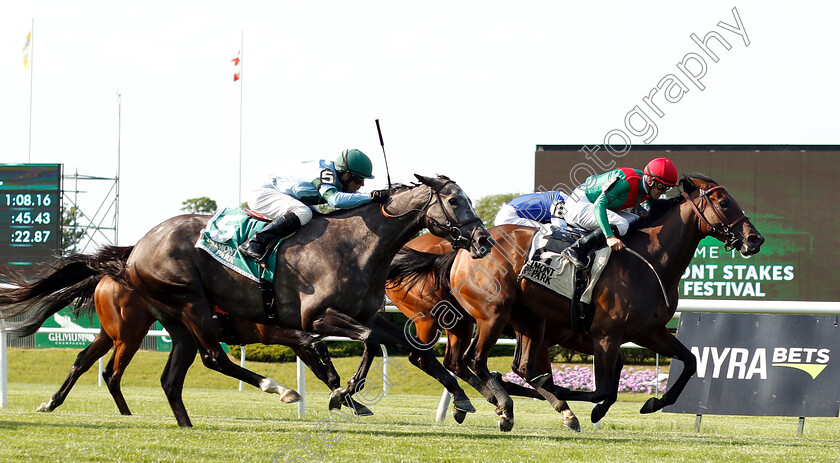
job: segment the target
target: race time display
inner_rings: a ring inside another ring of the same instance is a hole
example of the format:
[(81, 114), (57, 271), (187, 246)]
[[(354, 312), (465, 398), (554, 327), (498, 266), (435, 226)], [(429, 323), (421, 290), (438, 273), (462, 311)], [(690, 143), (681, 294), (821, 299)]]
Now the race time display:
[(52, 261), (60, 253), (61, 233), (61, 192), (62, 164), (0, 164), (0, 265), (25, 266)]

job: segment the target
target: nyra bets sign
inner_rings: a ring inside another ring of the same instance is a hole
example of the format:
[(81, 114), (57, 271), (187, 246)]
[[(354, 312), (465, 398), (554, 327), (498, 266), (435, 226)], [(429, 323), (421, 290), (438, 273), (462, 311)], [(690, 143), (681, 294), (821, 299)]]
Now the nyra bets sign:
[[(665, 408), (666, 412), (701, 414), (820, 417), (837, 417), (840, 409), (840, 329), (837, 316), (725, 314), (705, 314), (683, 313), (680, 319), (677, 338), (697, 357), (697, 371), (675, 404)], [(684, 368), (682, 362), (672, 361), (669, 377), (671, 385)]]

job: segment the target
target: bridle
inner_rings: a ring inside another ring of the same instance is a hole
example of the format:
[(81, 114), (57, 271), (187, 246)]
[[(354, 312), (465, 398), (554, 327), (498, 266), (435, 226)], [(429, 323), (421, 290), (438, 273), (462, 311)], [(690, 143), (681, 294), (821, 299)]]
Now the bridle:
[[(700, 193), (698, 197), (705, 201), (709, 205), (720, 221), (720, 225), (717, 227), (711, 224), (709, 220), (705, 217), (704, 213), (688, 195), (685, 191), (682, 195), (692, 207), (695, 212), (702, 221), (698, 221), (698, 227), (701, 233), (706, 234), (716, 234), (724, 237), (724, 250), (729, 251), (735, 249), (738, 238), (732, 230), (737, 224), (749, 218), (745, 215), (742, 216), (730, 223), (726, 224), (726, 218), (715, 204), (709, 197), (710, 193), (719, 190), (726, 190), (723, 186), (718, 185), (707, 190), (703, 189), (699, 189)], [(703, 232), (703, 222), (707, 226), (708, 232)]]
[[(414, 212), (421, 212), (426, 213), (426, 218), (432, 225), (449, 233), (451, 243), (454, 249), (469, 249), (470, 245), (470, 239), (462, 234), (460, 228), (475, 222), (481, 222), (481, 218), (477, 217), (461, 222), (457, 221), (447, 209), (444, 205), (439, 192), (448, 185), (456, 183), (451, 180), (447, 180), (438, 187), (434, 189), (430, 188), (429, 197), (422, 208), (411, 209), (397, 215), (392, 214), (386, 210), (386, 204), (382, 204), (381, 211), (384, 216), (390, 218), (399, 218)], [(439, 204), (447, 223), (443, 224), (428, 215), (427, 211), (433, 204), (433, 199)]]

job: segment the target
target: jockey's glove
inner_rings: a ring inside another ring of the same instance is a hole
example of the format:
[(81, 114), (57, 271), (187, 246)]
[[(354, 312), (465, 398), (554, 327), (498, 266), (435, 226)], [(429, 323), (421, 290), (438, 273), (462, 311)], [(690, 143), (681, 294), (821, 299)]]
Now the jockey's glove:
[(390, 196), (390, 193), (388, 189), (383, 189), (381, 190), (375, 190), (370, 193), (370, 197), (371, 201), (376, 203), (383, 204), (387, 202)]

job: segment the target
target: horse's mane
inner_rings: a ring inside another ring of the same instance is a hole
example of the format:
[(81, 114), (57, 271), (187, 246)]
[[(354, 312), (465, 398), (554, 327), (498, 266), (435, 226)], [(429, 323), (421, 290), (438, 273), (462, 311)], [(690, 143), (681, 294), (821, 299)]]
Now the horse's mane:
[(392, 289), (402, 285), (410, 288), (424, 278), (429, 277), (433, 285), (432, 291), (437, 291), (442, 288), (447, 294), (451, 290), (449, 274), (458, 251), (452, 251), (442, 255), (418, 251), (404, 246), (392, 260), (387, 277), (386, 287)]
[[(650, 227), (658, 223), (662, 217), (672, 209), (685, 201), (685, 199), (681, 194), (674, 197), (663, 200), (655, 200), (650, 202), (651, 207), (647, 214), (638, 220), (632, 223), (631, 229), (642, 229)], [(685, 193), (690, 194), (698, 188), (692, 180), (695, 179), (703, 182), (717, 184), (714, 180), (700, 173), (693, 173), (682, 176), (679, 183), (681, 188)]]

